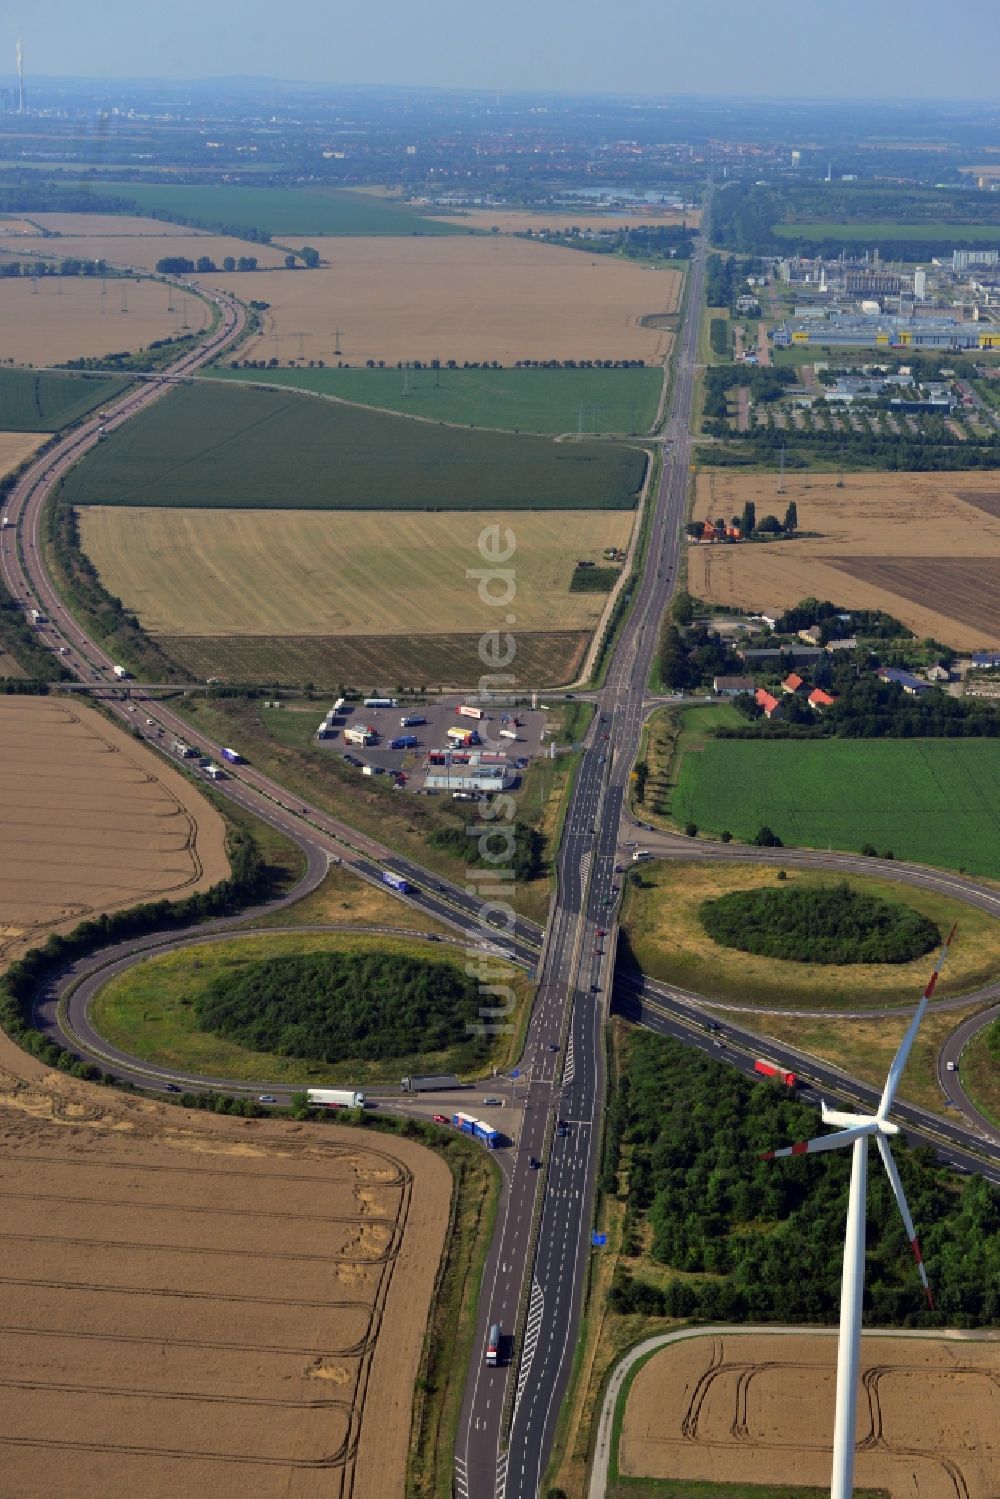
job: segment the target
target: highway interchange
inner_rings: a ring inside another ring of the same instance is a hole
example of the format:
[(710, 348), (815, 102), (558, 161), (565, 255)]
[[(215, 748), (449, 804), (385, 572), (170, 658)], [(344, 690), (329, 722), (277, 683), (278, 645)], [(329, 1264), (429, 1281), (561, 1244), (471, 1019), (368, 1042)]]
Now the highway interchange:
[[(516, 1149), (498, 1153), (502, 1186), (496, 1229), (484, 1269), (478, 1326), (456, 1443), (454, 1485), (458, 1499), (532, 1499), (539, 1493), (573, 1359), (586, 1282), (604, 1102), (603, 1033), (611, 1005), (639, 1023), (705, 1050), (750, 1074), (761, 1043), (723, 1007), (709, 1009), (699, 997), (615, 968), (621, 840), (635, 835), (625, 793), (649, 705), (646, 688), (660, 620), (675, 586), (690, 463), (690, 427), (704, 268), (704, 251), (691, 264), (662, 447), (662, 463), (647, 542), (647, 557), (631, 612), (611, 653), (591, 732), (584, 746), (559, 849), (557, 892), (545, 931), (522, 918), (503, 936), (481, 923), (481, 900), (474, 891), (434, 877), (243, 764), (217, 790), (293, 838), (305, 854), (306, 870), (286, 906), (320, 884), (332, 860), (342, 860), (363, 878), (379, 881), (384, 868), (405, 874), (415, 887), (408, 900), (446, 924), (489, 967), (489, 938), (539, 979), (521, 1060), (523, 1111)], [(99, 427), (117, 427), (219, 352), (242, 332), (244, 313), (236, 299), (217, 293), (218, 324), (203, 344), (161, 378), (133, 386), (99, 417), (86, 420), (29, 467), (8, 499), (2, 566), (9, 591), (49, 615), (42, 637), (83, 684), (112, 684), (112, 661), (65, 611), (45, 565), (39, 518), (54, 484), (100, 438)], [(252, 1085), (192, 1077), (139, 1063), (107, 1045), (88, 1023), (87, 1001), (108, 977), (154, 949), (229, 937), (276, 907), (271, 905), (193, 929), (121, 943), (67, 969), (38, 998), (35, 1021), (63, 1044), (99, 1059), (105, 1071), (148, 1088), (223, 1086), (227, 1091), (290, 1093), (262, 1079)], [(1000, 1142), (965, 1101), (957, 1074), (945, 1069), (982, 1016), (957, 1031), (942, 1053), (940, 1082), (974, 1128), (902, 1105), (895, 1110), (911, 1137), (932, 1145), (960, 1170), (977, 1171), (1000, 1183)], [(216, 758), (221, 748), (151, 697), (136, 715), (117, 697), (105, 705), (157, 749), (175, 735)], [(807, 1078), (803, 1096), (875, 1101), (875, 1091), (790, 1047), (768, 1043), (767, 1054)], [(895, 863), (890, 872), (996, 912), (1000, 897), (971, 881)], [(740, 858), (745, 850), (642, 832), (643, 844), (661, 857)], [(781, 863), (807, 862), (874, 872), (871, 860), (781, 849)], [(482, 1361), (487, 1332), (493, 1322), (504, 1329), (507, 1356), (495, 1370)], [(722, 1036), (708, 1026), (709, 1014), (722, 1022)]]

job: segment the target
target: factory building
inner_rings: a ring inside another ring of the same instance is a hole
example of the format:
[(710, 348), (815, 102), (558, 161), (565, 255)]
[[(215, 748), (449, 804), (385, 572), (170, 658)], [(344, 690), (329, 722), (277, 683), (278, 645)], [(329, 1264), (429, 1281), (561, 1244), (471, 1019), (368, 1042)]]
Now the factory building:
[(1000, 349), (1000, 328), (990, 332), (977, 322), (962, 323), (944, 319), (912, 319), (881, 315), (840, 315), (833, 312), (827, 320), (809, 325), (786, 323), (774, 328), (773, 340), (776, 347), (802, 346), (859, 347), (948, 350)]

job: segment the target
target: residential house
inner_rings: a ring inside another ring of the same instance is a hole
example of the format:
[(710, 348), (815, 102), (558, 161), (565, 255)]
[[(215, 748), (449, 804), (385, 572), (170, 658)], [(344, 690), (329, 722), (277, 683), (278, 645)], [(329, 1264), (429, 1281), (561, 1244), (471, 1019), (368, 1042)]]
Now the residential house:
[(1000, 668), (1000, 651), (990, 651), (974, 652), (972, 656), (972, 667), (979, 669), (993, 669)]
[(938, 665), (933, 665), (926, 670), (924, 674), (927, 680), (934, 683), (945, 683), (952, 681), (952, 673), (945, 667)]
[(735, 697), (745, 693), (755, 693), (755, 683), (753, 678), (748, 676), (715, 676), (713, 680), (713, 690), (722, 697)]
[(755, 702), (763, 709), (765, 718), (770, 719), (781, 716), (782, 708), (780, 701), (764, 688), (758, 688), (755, 693)]
[(808, 693), (809, 689), (809, 685), (801, 676), (792, 671), (782, 682), (782, 691), (788, 694), (799, 694)]
[(815, 711), (819, 712), (833, 705), (835, 698), (821, 688), (814, 688), (809, 694), (808, 699), (809, 705)]
[(827, 643), (826, 650), (832, 654), (857, 649), (858, 643), (856, 637), (849, 637), (842, 639), (832, 640)]
[(819, 645), (822, 633), (819, 625), (816, 625), (797, 631), (798, 638), (808, 645), (813, 646)]

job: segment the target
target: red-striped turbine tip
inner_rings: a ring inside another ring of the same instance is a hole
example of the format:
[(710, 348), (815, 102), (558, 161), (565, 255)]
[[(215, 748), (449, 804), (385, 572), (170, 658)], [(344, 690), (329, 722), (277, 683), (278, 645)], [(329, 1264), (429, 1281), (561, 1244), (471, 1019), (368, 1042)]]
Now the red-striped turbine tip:
[(776, 1151), (772, 1149), (760, 1154), (760, 1160), (769, 1161), (776, 1159)]

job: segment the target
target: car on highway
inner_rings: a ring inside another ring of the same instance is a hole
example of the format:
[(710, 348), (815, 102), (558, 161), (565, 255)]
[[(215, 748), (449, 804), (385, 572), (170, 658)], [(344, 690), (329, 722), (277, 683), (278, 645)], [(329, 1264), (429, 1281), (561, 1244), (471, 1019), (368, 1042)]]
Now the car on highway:
[(958, 1064), (954, 1061), (948, 1061), (946, 1064), (946, 1070), (953, 1072), (958, 1070)]
[(534, 1156), (529, 1156), (529, 1167), (534, 1170), (540, 1168), (540, 1160)]
[(554, 1053), (558, 1052), (559, 1048), (558, 1043), (550, 1042), (547, 1048), (550, 1053)]
[(447, 1117), (441, 1114), (435, 1114), (433, 1117), (433, 1122), (441, 1124), (447, 1124), (450, 1122)]
[(557, 1123), (556, 1132), (558, 1137), (563, 1138), (567, 1136), (569, 1132), (569, 1127), (565, 1120), (560, 1119)]
[(257, 1101), (262, 1104), (267, 1104), (271, 1105), (279, 1103), (276, 1096), (268, 1094), (259, 1095)]
[(177, 1093), (181, 1092), (181, 1088), (177, 1085), (172, 1083), (167, 1083), (165, 1086), (165, 1091), (173, 1093)]
[(150, 727), (155, 727), (155, 720), (150, 717), (146, 717), (146, 725)]

